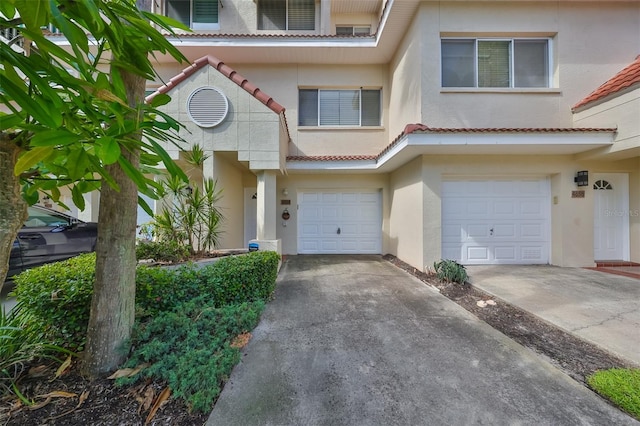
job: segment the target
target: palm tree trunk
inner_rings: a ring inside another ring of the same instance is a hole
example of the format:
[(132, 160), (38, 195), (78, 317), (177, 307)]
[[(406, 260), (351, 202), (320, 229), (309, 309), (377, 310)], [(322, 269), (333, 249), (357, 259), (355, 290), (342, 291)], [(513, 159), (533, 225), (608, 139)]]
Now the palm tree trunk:
[[(99, 224), (96, 246), (96, 276), (87, 336), (87, 344), (83, 361), (83, 371), (90, 377), (96, 378), (117, 368), (126, 359), (128, 352), (127, 343), (130, 337), (134, 322), (135, 306), (135, 280), (136, 266), (135, 247), (138, 191), (136, 185), (126, 174), (119, 164), (115, 163), (106, 168), (119, 186), (119, 191), (104, 184), (101, 194), (98, 220)], [(145, 79), (136, 75), (120, 71), (127, 88), (129, 105), (134, 106), (144, 97)], [(123, 148), (122, 154), (135, 168), (139, 168), (140, 154), (139, 148), (128, 150)], [(142, 134), (137, 134), (135, 138), (140, 139)]]

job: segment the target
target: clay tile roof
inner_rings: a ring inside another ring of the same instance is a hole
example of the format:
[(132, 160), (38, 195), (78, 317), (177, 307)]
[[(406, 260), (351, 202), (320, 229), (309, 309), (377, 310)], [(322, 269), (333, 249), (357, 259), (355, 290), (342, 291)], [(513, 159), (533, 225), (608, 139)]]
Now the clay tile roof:
[(288, 156), (286, 161), (369, 161), (373, 160), (377, 161), (401, 141), (406, 136), (415, 133), (431, 133), (435, 134), (452, 133), (469, 133), (473, 134), (478, 133), (611, 133), (618, 130), (615, 128), (435, 128), (419, 123), (407, 124), (402, 132), (386, 147), (381, 152), (376, 155), (360, 155), (338, 156)]
[(286, 161), (351, 161), (369, 161), (378, 159), (376, 155), (345, 155), (341, 156), (337, 155), (329, 156), (288, 156)]
[(633, 63), (626, 67), (599, 87), (585, 98), (578, 102), (572, 109), (573, 111), (592, 103), (603, 99), (609, 96), (633, 87), (634, 86), (640, 85), (640, 55), (638, 55)]
[(147, 97), (147, 101), (151, 100), (156, 95), (162, 93), (167, 93), (178, 85), (197, 70), (207, 65), (214, 67), (217, 71), (221, 73), (277, 114), (284, 114), (285, 108), (278, 103), (270, 96), (251, 83), (233, 69), (217, 58), (211, 55), (208, 55), (198, 59), (191, 65), (175, 76), (170, 79), (168, 83), (157, 89), (155, 93)]

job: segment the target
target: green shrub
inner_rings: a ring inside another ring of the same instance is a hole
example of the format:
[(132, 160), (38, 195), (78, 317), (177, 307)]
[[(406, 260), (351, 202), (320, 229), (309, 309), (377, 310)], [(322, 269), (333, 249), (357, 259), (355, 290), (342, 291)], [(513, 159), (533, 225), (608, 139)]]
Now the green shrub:
[(179, 305), (193, 298), (202, 294), (199, 276), (196, 266), (192, 264), (187, 264), (176, 269), (172, 268), (138, 266), (136, 274), (136, 307), (139, 311), (136, 316), (145, 316), (154, 315), (162, 311), (173, 310)]
[(615, 368), (613, 369), (599, 371), (591, 375), (587, 379), (588, 385), (601, 395), (606, 398), (631, 415), (640, 421), (640, 369), (629, 369)]
[(42, 332), (43, 336), (49, 343), (76, 351), (82, 350), (86, 340), (86, 330), (88, 322), (95, 277), (95, 253), (84, 254), (61, 262), (48, 264), (22, 272), (14, 278), (16, 286), (14, 292), (22, 309), (30, 313), (33, 321)]
[(138, 260), (145, 259), (153, 259), (158, 262), (170, 262), (174, 263), (184, 261), (188, 259), (190, 255), (188, 248), (184, 245), (180, 245), (174, 241), (139, 241), (136, 247), (136, 257)]
[(118, 384), (129, 384), (146, 377), (158, 378), (167, 382), (174, 396), (185, 400), (192, 410), (203, 412), (210, 411), (232, 369), (240, 360), (240, 350), (229, 345), (235, 337), (254, 328), (264, 307), (264, 302), (260, 301), (226, 306), (219, 308), (205, 304), (203, 296), (180, 305), (174, 312), (161, 312), (147, 324), (137, 324), (132, 346), (136, 348), (125, 367), (135, 367), (145, 363), (151, 364), (135, 377), (119, 380)]
[[(152, 316), (160, 312), (175, 310), (186, 302), (197, 298), (205, 305), (219, 307), (227, 304), (267, 299), (274, 291), (279, 257), (275, 252), (254, 252), (246, 255), (224, 258), (206, 267), (198, 268), (194, 265), (185, 265), (176, 269), (140, 266), (136, 275), (136, 314), (138, 318)], [(95, 273), (95, 253), (75, 257), (63, 262), (49, 264), (23, 272), (15, 278), (16, 286), (15, 293), (22, 307), (33, 315), (33, 320), (42, 332), (43, 337), (49, 343), (76, 351), (82, 350), (86, 341), (86, 330), (89, 318)]]
[(173, 310), (179, 305), (200, 296), (207, 305), (219, 307), (232, 303), (241, 303), (247, 301), (268, 300), (275, 287), (279, 257), (276, 252), (253, 252), (245, 255), (224, 257), (209, 265), (199, 268), (194, 264), (184, 265), (176, 269), (139, 266), (137, 270), (136, 302), (140, 316), (153, 315), (162, 311)]
[(215, 306), (222, 306), (226, 304), (257, 300), (267, 300), (274, 290), (277, 276), (277, 267), (279, 260), (279, 256), (276, 252), (258, 251), (245, 255), (222, 258), (217, 262), (202, 268), (199, 272), (202, 292), (213, 296)]
[(465, 267), (453, 260), (442, 260), (439, 262), (434, 262), (434, 270), (437, 277), (440, 281), (445, 282), (454, 282), (458, 283), (463, 284), (467, 281), (468, 277)]

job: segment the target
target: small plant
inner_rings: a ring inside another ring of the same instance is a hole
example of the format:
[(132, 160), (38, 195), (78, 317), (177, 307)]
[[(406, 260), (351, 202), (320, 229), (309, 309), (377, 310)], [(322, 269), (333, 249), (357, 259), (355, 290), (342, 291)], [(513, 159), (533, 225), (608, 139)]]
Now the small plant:
[(196, 254), (212, 249), (219, 243), (222, 232), (221, 225), (223, 218), (221, 211), (217, 206), (221, 198), (221, 191), (217, 187), (216, 180), (206, 179), (201, 189), (198, 185), (189, 186), (181, 180), (174, 178), (165, 182), (163, 195), (172, 201), (170, 205), (163, 208), (153, 219), (153, 233), (159, 241), (175, 243), (186, 247)]
[(190, 255), (188, 248), (173, 241), (139, 241), (136, 246), (136, 257), (138, 260), (147, 259), (152, 259), (158, 262), (167, 262), (174, 263), (183, 261), (188, 259)]
[(53, 358), (57, 360), (56, 356), (62, 353), (70, 354), (70, 352), (56, 346), (45, 343), (37, 322), (33, 320), (33, 316), (22, 309), (19, 303), (8, 314), (4, 310), (0, 310), (0, 395), (14, 394), (26, 404), (31, 403), (23, 398), (19, 390), (17, 383), (24, 371), (26, 363), (36, 358)]
[(468, 280), (468, 275), (464, 266), (460, 264), (453, 260), (446, 259), (439, 262), (434, 262), (434, 271), (438, 279), (443, 282), (453, 282), (463, 284)]
[(598, 371), (588, 377), (587, 380), (588, 385), (598, 393), (612, 402), (635, 418), (640, 420), (640, 369), (630, 369), (614, 368), (612, 369)]

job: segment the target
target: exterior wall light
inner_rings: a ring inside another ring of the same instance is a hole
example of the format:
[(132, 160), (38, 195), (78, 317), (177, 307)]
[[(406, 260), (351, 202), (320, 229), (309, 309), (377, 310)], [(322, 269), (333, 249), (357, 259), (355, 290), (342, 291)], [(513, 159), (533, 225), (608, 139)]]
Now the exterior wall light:
[(588, 171), (578, 171), (575, 177), (574, 176), (574, 181), (578, 187), (581, 187), (588, 186)]

